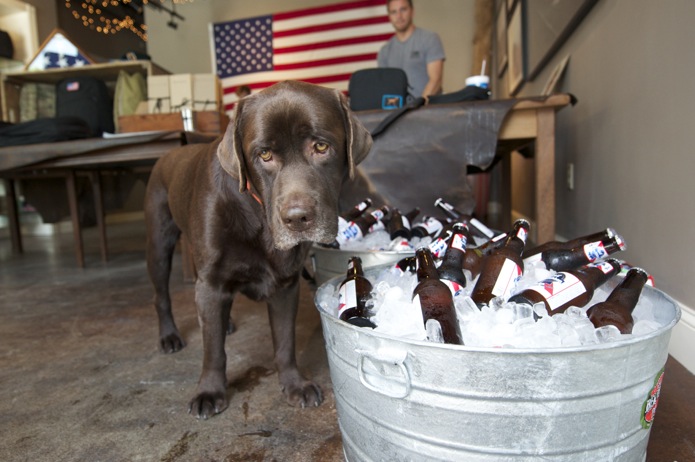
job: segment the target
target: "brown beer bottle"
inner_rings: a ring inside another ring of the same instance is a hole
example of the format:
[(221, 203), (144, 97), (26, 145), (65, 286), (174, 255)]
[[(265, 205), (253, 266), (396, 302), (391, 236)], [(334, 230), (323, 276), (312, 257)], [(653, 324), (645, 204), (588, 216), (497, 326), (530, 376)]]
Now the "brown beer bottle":
[(455, 223), (452, 229), (452, 235), (448, 242), (447, 250), (442, 259), (442, 263), (438, 268), (439, 278), (447, 285), (454, 296), (461, 294), (466, 286), (466, 278), (462, 270), (468, 236), (468, 228), (465, 224), (459, 223)]
[(611, 237), (601, 240), (591, 242), (568, 249), (550, 250), (539, 253), (524, 259), (524, 264), (529, 265), (539, 261), (543, 261), (548, 269), (552, 269), (559, 272), (574, 269), (580, 266), (600, 260), (615, 253), (626, 249), (626, 245), (622, 237), (617, 234)]
[(482, 266), (483, 258), (488, 255), (493, 251), (504, 243), (504, 239), (507, 235), (505, 232), (496, 236), (477, 247), (467, 249), (464, 259), (463, 268), (468, 270), (472, 273), (472, 278), (476, 278), (480, 273)]
[(339, 216), (339, 228), (341, 229), (345, 227), (352, 221), (363, 215), (366, 210), (372, 205), (372, 200), (367, 197), (361, 202), (357, 204), (351, 209), (347, 211)]
[(549, 241), (530, 249), (526, 249), (522, 255), (523, 260), (531, 256), (546, 251), (567, 250), (593, 242), (600, 241), (611, 238), (617, 234), (613, 228), (606, 228), (605, 230), (587, 235), (581, 236), (564, 242), (560, 241)]
[(496, 234), (484, 224), (472, 216), (464, 213), (456, 209), (452, 204), (448, 203), (441, 198), (439, 198), (435, 201), (434, 205), (442, 210), (446, 216), (453, 220), (467, 224), (476, 234), (489, 239), (491, 238)]
[(510, 296), (516, 282), (523, 273), (524, 264), (521, 257), (530, 226), (528, 221), (522, 219), (516, 221), (505, 239), (504, 244), (495, 250), (483, 259), (482, 268), (476, 284), (471, 295), (472, 300), (480, 307), (490, 302), (494, 297), (501, 297), (506, 299)]
[(411, 233), (409, 223), (406, 223), (405, 217), (403, 216), (398, 208), (394, 208), (392, 211), (391, 217), (388, 222), (387, 229), (392, 240), (397, 238), (410, 239)]
[(442, 335), (446, 343), (461, 344), (460, 330), (456, 316), (452, 294), (448, 287), (440, 280), (433, 256), (427, 246), (416, 249), (417, 273), (418, 283), (413, 291), (412, 301), (420, 306), (425, 324), (431, 319), (438, 321), (441, 327)]
[(368, 310), (366, 304), (371, 298), (372, 285), (364, 275), (361, 260), (358, 256), (354, 256), (349, 259), (346, 277), (341, 283), (339, 287), (339, 319), (360, 327), (369, 327), (373, 328), (377, 326), (368, 318)]
[(618, 328), (622, 334), (631, 334), (634, 322), (632, 317), (632, 313), (639, 300), (641, 292), (648, 278), (648, 274), (642, 268), (634, 267), (628, 271), (628, 272), (622, 281), (614, 288), (605, 301), (596, 304), (589, 308), (587, 315), (596, 328), (608, 325), (612, 325)]
[(421, 238), (428, 236), (435, 237), (439, 235), (444, 227), (445, 223), (443, 221), (431, 216), (423, 216), (423, 220), (411, 227), (411, 231), (412, 237), (416, 237)]
[(541, 281), (508, 299), (509, 302), (524, 303), (531, 305), (542, 302), (551, 316), (563, 312), (571, 306), (581, 307), (589, 303), (594, 294), (595, 290), (619, 272), (621, 266), (619, 261), (614, 258), (603, 262), (589, 264), (576, 269), (565, 272), (559, 272), (547, 279)]
[(377, 229), (384, 229), (383, 218), (388, 215), (390, 209), (386, 206), (382, 206), (382, 207), (367, 214), (365, 214), (350, 222), (347, 227), (339, 230), (336, 240), (338, 247), (341, 247), (348, 242), (362, 239), (367, 234), (371, 231)]

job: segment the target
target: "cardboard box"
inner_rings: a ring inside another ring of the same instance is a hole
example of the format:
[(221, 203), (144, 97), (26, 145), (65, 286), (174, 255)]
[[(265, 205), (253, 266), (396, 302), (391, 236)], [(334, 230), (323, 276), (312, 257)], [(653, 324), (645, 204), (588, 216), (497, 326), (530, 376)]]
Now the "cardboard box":
[(193, 74), (175, 74), (169, 76), (169, 93), (172, 112), (179, 112), (184, 107), (193, 108)]
[(169, 82), (169, 75), (151, 75), (147, 77), (148, 101), (148, 113), (167, 113), (171, 112)]
[(214, 111), (219, 110), (220, 104), (220, 88), (218, 79), (215, 74), (193, 74), (193, 111)]

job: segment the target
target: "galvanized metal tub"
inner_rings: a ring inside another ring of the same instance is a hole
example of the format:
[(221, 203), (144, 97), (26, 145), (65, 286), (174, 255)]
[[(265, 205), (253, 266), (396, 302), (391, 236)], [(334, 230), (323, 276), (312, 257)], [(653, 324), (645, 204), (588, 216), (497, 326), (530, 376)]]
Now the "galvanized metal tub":
[[(615, 343), (586, 347), (543, 349), (496, 349), (434, 344), (397, 338), (346, 324), (319, 307), (346, 460), (352, 461), (421, 461), (440, 460), (466, 462), (543, 461), (571, 462), (644, 461), (652, 419), (656, 408), (672, 328), (680, 319), (680, 308), (668, 295), (646, 286), (641, 296), (659, 305), (657, 320), (664, 326), (650, 334)], [(334, 278), (326, 283), (336, 286), (341, 278)]]
[(344, 250), (322, 247), (318, 245), (313, 245), (310, 253), (310, 257), (314, 272), (314, 278), (319, 286), (332, 278), (345, 275), (347, 268), (348, 261), (351, 256), (359, 256), (362, 261), (362, 265), (364, 269), (396, 262), (405, 257), (414, 255), (414, 252), (378, 251), (360, 251)]

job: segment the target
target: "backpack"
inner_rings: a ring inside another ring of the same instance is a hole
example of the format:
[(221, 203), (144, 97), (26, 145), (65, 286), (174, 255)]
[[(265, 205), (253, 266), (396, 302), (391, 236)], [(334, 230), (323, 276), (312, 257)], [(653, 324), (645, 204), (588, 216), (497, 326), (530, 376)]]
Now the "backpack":
[(105, 132), (114, 133), (113, 103), (105, 83), (97, 78), (86, 76), (78, 76), (64, 79), (58, 83), (56, 91), (56, 117), (72, 116), (81, 118), (88, 124), (91, 130), (91, 135), (95, 137), (100, 136)]
[(395, 109), (403, 107), (406, 103), (408, 86), (407, 77), (404, 71), (398, 68), (370, 68), (356, 71), (351, 75), (348, 86), (349, 99), (351, 110), (356, 111), (380, 109)]

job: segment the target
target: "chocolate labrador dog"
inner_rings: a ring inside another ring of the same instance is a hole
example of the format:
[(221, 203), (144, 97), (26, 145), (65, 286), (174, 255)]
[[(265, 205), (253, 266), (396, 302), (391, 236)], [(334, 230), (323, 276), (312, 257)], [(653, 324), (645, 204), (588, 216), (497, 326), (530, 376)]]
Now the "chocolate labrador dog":
[(295, 356), (295, 321), (298, 303), (300, 273), (312, 242), (331, 243), (336, 237), (339, 194), (344, 178), (353, 176), (355, 167), (369, 152), (372, 142), (370, 135), (349, 109), (345, 98), (338, 91), (302, 82), (286, 81), (240, 101), (224, 136), (209, 144), (187, 145), (170, 152), (156, 163), (148, 182), (145, 201), (147, 233), (147, 266), (155, 291), (155, 305), (159, 320), (159, 345), (165, 353), (176, 352), (186, 345), (173, 320), (168, 284), (175, 245), (181, 234), (189, 245), (196, 270), (195, 299), (203, 335), (204, 355), (202, 371), (194, 398), (190, 401), (189, 412), (199, 418), (206, 419), (227, 408), (225, 339), (234, 295), (241, 293), (253, 300), (267, 302), (280, 384), (289, 404), (303, 406), (318, 405), (323, 401), (320, 387), (303, 377), (297, 367)]

